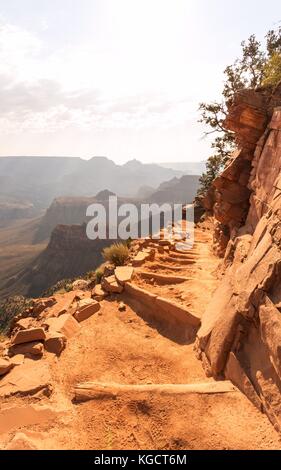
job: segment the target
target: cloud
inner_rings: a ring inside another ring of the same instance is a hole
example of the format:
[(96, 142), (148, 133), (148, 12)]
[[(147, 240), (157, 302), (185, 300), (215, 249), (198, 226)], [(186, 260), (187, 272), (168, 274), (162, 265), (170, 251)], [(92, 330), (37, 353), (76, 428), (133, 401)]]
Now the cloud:
[(79, 90), (65, 91), (58, 81), (42, 79), (31, 82), (16, 82), (6, 74), (0, 76), (0, 133), (29, 130), (33, 132), (39, 131), (52, 132), (72, 126), (85, 129), (131, 128), (162, 127), (175, 125), (176, 121), (188, 116), (189, 100), (184, 100), (173, 101), (164, 96), (139, 95), (111, 100), (105, 99), (98, 90)]
[[(116, 58), (116, 74), (112, 74), (112, 58), (104, 50), (102, 54), (92, 45), (69, 45), (50, 51), (47, 46), (36, 34), (13, 25), (0, 22), (0, 133), (38, 132), (50, 133), (69, 128), (88, 130), (111, 129), (128, 129), (167, 128), (182, 124), (191, 117), (194, 107), (190, 99), (181, 96), (177, 98), (168, 95), (169, 93), (136, 89), (119, 90), (126, 87), (130, 82), (136, 83), (132, 78), (125, 75), (132, 69), (129, 64), (124, 70), (117, 64), (120, 58)], [(122, 84), (121, 88), (116, 84), (117, 80)], [(142, 83), (140, 77), (138, 83)]]

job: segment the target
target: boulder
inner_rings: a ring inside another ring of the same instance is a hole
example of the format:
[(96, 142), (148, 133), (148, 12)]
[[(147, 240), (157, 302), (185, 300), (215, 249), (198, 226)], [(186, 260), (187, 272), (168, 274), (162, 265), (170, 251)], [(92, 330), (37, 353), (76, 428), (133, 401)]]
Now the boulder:
[(66, 338), (70, 338), (77, 333), (80, 329), (81, 328), (79, 324), (73, 316), (69, 314), (63, 314), (57, 318), (53, 318), (49, 319), (49, 332), (57, 332), (63, 334)]
[(32, 328), (18, 331), (13, 339), (12, 344), (14, 345), (32, 342), (37, 341), (44, 341), (46, 337), (44, 329), (40, 327), (38, 328)]
[(9, 359), (0, 358), (0, 376), (2, 376), (6, 374), (11, 370), (12, 366), (12, 365)]
[(85, 280), (81, 279), (78, 279), (72, 283), (72, 286), (73, 290), (83, 290), (88, 288), (89, 282)]
[(104, 278), (103, 277), (102, 284), (102, 288), (106, 291), (110, 293), (121, 293), (123, 290), (123, 286), (118, 283), (114, 275), (112, 275), (112, 276)]
[(30, 356), (42, 356), (43, 354), (43, 349), (44, 351), (43, 344), (40, 342), (29, 342), (31, 343), (27, 343), (16, 345), (14, 345), (9, 348), (9, 354), (15, 356), (19, 355)]
[(56, 332), (49, 332), (44, 343), (44, 346), (47, 351), (56, 355), (59, 356), (64, 349), (66, 345), (66, 338), (63, 334)]
[(129, 266), (120, 266), (115, 268), (115, 277), (119, 284), (123, 285), (127, 282), (129, 282), (132, 280), (134, 272), (134, 268)]
[(75, 319), (79, 322), (81, 322), (87, 319), (94, 314), (100, 310), (100, 303), (93, 299), (84, 299), (79, 302), (78, 307), (75, 313), (74, 314)]

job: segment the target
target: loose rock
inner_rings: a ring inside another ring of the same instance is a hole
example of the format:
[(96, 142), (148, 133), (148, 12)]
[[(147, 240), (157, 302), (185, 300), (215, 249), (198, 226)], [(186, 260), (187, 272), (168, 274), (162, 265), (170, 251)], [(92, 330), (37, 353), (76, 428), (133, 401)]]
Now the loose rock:
[(21, 344), (36, 341), (45, 340), (46, 337), (45, 332), (42, 328), (30, 328), (32, 329), (21, 330), (17, 332), (12, 342), (13, 345)]
[(81, 322), (87, 319), (95, 313), (99, 311), (100, 309), (100, 304), (96, 300), (90, 299), (84, 299), (79, 302), (77, 311), (74, 314), (75, 319), (79, 322)]
[(8, 373), (12, 367), (12, 366), (11, 362), (7, 359), (0, 358), (0, 376), (2, 376)]

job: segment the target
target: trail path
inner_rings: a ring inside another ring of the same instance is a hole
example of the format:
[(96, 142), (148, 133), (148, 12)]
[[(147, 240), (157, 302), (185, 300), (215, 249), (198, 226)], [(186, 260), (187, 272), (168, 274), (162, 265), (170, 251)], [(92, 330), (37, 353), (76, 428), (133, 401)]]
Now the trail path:
[[(238, 390), (221, 391), (212, 378), (207, 378), (194, 350), (194, 334), (184, 342), (180, 329), (168, 327), (157, 315), (150, 315), (150, 310), (126, 292), (103, 301), (101, 310), (83, 323), (80, 332), (71, 339), (60, 359), (48, 354), (44, 360), (51, 366), (53, 393), (49, 398), (38, 395), (37, 398), (9, 398), (1, 402), (0, 421), (6, 416), (5, 425), (0, 426), (0, 438), (3, 448), (23, 448), (92, 449), (280, 449), (279, 437), (266, 418)], [(181, 254), (174, 248), (162, 254), (157, 251), (155, 261), (147, 261), (139, 269), (131, 284), (189, 308), (192, 312), (200, 318), (217, 284), (214, 272), (219, 262), (210, 251), (210, 234), (200, 229), (196, 229), (194, 248), (189, 254)], [(88, 401), (74, 401), (75, 387), (88, 382), (103, 384), (108, 392)], [(187, 392), (177, 393), (178, 387), (170, 387), (168, 394), (166, 384), (188, 384)], [(121, 299), (126, 305), (126, 311), (119, 311), (118, 306)], [(28, 406), (29, 414), (20, 415), (19, 410)]]

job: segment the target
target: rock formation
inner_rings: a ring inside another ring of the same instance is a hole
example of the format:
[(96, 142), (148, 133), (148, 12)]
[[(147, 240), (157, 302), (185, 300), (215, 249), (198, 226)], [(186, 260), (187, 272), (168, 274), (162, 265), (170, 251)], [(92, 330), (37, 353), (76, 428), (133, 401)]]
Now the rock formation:
[(276, 428), (281, 431), (281, 397), (280, 392), (281, 366), (281, 293), (280, 289), (281, 273), (281, 221), (281, 84), (274, 89), (244, 90), (236, 94), (229, 106), (229, 113), (224, 124), (228, 129), (234, 131), (238, 147), (228, 166), (214, 182), (211, 196), (208, 201), (213, 198), (213, 213), (216, 220), (214, 235), (214, 247), (216, 252), (224, 256), (223, 265), (224, 275), (219, 286), (205, 312), (198, 335), (198, 343), (200, 354), (209, 375), (219, 378), (225, 377), (233, 381), (257, 407), (265, 411)]
[(57, 225), (52, 233), (50, 241), (46, 249), (21, 272), (18, 276), (13, 287), (14, 291), (20, 286), (20, 291), (30, 297), (40, 296), (47, 289), (63, 279), (73, 279), (97, 268), (103, 262), (102, 253), (103, 248), (111, 244), (113, 240), (90, 240), (86, 234), (86, 224), (81, 225)]

